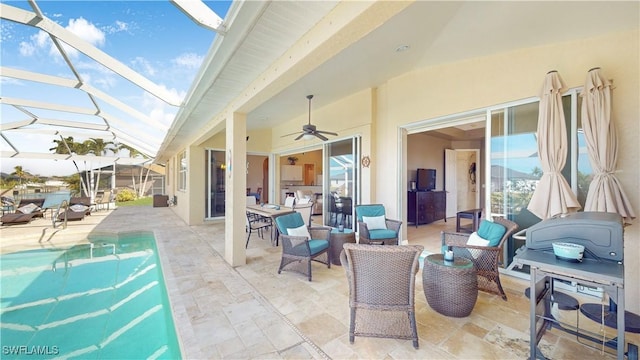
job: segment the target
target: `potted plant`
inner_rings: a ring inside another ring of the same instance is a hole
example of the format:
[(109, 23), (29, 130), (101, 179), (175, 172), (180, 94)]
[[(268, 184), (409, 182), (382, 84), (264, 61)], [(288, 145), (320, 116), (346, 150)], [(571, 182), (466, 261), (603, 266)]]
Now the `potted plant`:
[(287, 159), (290, 165), (295, 165), (296, 161), (298, 161), (298, 158), (294, 156), (289, 156)]

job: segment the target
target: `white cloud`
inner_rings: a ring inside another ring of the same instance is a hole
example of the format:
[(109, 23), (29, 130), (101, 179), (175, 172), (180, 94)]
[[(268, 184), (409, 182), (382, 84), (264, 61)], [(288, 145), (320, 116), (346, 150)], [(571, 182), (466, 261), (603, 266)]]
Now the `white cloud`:
[(144, 58), (139, 56), (134, 58), (131, 63), (134, 68), (138, 68), (142, 70), (143, 73), (149, 76), (153, 76), (157, 73), (156, 72), (155, 68), (151, 65), (151, 63)]
[[(152, 95), (144, 91), (143, 96), (143, 107), (149, 115), (152, 120), (169, 128), (175, 116), (178, 109), (167, 104), (163, 101)], [(166, 90), (177, 97), (182, 98), (186, 95), (184, 92), (179, 92), (175, 89), (166, 89)]]
[(114, 25), (110, 25), (103, 27), (103, 29), (106, 33), (111, 34), (117, 33), (120, 32), (129, 32), (130, 27), (128, 23), (118, 20), (116, 20)]
[(193, 69), (198, 69), (202, 63), (204, 57), (194, 53), (185, 53), (180, 55), (176, 58), (171, 60), (176, 64), (182, 67)]
[(93, 45), (98, 47), (104, 45), (105, 41), (105, 33), (99, 29), (94, 25), (83, 18), (81, 17), (77, 19), (70, 19), (67, 27), (65, 28), (85, 41)]
[(7, 85), (11, 85), (24, 86), (25, 84), (24, 82), (18, 79), (6, 77), (2, 76), (4, 77), (0, 77), (0, 85), (7, 86)]
[[(81, 17), (77, 19), (70, 19), (67, 26), (65, 28), (78, 37), (94, 46), (99, 47), (105, 44), (105, 33), (83, 18)], [(62, 59), (49, 34), (43, 31), (39, 31), (31, 36), (29, 42), (21, 42), (19, 45), (19, 51), (22, 56), (33, 56), (41, 49), (49, 48), (49, 55), (53, 57), (55, 61), (61, 61)], [(75, 58), (78, 56), (78, 51), (61, 41), (62, 46), (70, 57)]]
[(13, 39), (14, 28), (12, 23), (8, 22), (3, 22), (1, 23), (0, 24), (0, 41), (5, 42), (9, 41)]
[(24, 42), (20, 42), (19, 47), (19, 52), (21, 56), (29, 57), (33, 55), (36, 51), (36, 47), (32, 43), (26, 42), (22, 41)]

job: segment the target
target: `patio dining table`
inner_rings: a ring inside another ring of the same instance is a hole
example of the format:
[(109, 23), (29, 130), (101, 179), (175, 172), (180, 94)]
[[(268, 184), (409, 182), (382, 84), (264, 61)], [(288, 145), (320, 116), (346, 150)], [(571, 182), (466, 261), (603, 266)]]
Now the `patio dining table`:
[[(253, 214), (267, 218), (271, 219), (272, 223), (272, 226), (275, 226), (273, 221), (276, 217), (295, 212), (292, 208), (281, 206), (279, 205), (266, 204), (262, 205), (246, 205), (246, 211)], [(276, 226), (274, 231), (272, 231), (272, 237), (271, 241), (273, 246), (278, 246), (279, 232)]]

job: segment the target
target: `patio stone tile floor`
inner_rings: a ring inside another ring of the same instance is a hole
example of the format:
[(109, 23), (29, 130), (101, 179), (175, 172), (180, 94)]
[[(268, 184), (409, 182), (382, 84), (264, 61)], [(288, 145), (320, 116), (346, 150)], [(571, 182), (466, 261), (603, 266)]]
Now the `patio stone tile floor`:
[[(49, 219), (37, 220), (25, 225), (0, 227), (0, 251), (4, 253), (34, 248), (71, 246), (85, 241), (90, 232), (149, 230), (155, 233), (167, 287), (184, 357), (188, 359), (429, 359), (523, 359), (529, 356), (529, 302), (523, 293), (528, 281), (505, 275), (501, 277), (508, 298), (506, 302), (497, 296), (480, 292), (473, 312), (466, 318), (450, 318), (436, 312), (429, 307), (424, 296), (421, 271), (416, 276), (416, 317), (421, 346), (416, 351), (409, 340), (356, 337), (354, 344), (350, 344), (348, 338), (349, 317), (348, 288), (343, 268), (339, 266), (326, 267), (316, 263), (312, 264), (313, 282), (302, 275), (290, 271), (277, 275), (281, 249), (256, 236), (249, 243), (246, 265), (233, 268), (224, 259), (224, 221), (212, 221), (196, 226), (188, 226), (169, 208), (137, 207), (121, 207), (115, 210), (96, 211), (79, 223), (70, 223), (66, 230), (53, 229)], [(553, 329), (547, 332), (540, 343), (540, 350), (548, 357), (554, 359), (608, 358), (615, 359), (614, 355), (578, 343), (573, 335)], [(424, 245), (427, 251), (439, 251), (439, 231), (455, 227), (455, 220), (425, 226), (408, 228), (409, 243)], [(597, 323), (581, 318), (580, 325), (586, 325), (592, 331), (601, 332)], [(575, 324), (576, 313), (562, 311), (561, 319)], [(627, 333), (627, 340), (640, 345), (640, 335)], [(600, 302), (595, 298), (578, 295), (579, 301)], [(602, 329), (610, 335), (615, 335), (615, 329)]]

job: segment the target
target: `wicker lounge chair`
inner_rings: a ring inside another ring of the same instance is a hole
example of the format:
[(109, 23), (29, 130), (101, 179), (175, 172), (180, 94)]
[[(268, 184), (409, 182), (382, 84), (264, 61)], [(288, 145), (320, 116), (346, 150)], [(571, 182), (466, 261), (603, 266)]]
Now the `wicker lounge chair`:
[(86, 212), (84, 211), (74, 211), (70, 209), (68, 209), (58, 214), (58, 221), (64, 221), (66, 216), (66, 221), (77, 221), (82, 220), (86, 217)]
[(507, 297), (501, 285), (498, 268), (500, 257), (503, 252), (503, 245), (508, 238), (517, 231), (518, 225), (512, 221), (499, 217), (494, 217), (494, 222), (502, 225), (507, 229), (496, 247), (467, 245), (470, 234), (442, 232), (441, 237), (443, 247), (451, 247), (455, 256), (461, 256), (472, 261), (476, 267), (478, 278), (478, 289), (487, 292), (499, 295), (506, 301)]
[(4, 225), (22, 224), (29, 223), (34, 218), (34, 214), (30, 213), (31, 214), (25, 214), (17, 212), (8, 214), (3, 215), (0, 219), (0, 222)]
[(380, 204), (370, 204), (368, 205), (356, 205), (355, 208), (358, 224), (359, 242), (361, 244), (394, 245), (398, 245), (399, 241), (399, 233), (402, 222), (398, 220), (393, 220), (384, 218), (384, 224), (386, 228), (373, 229), (364, 221), (364, 217), (374, 218), (375, 217), (386, 216), (384, 205)]
[(350, 324), (349, 339), (352, 344), (356, 336), (391, 338), (412, 340), (415, 349), (419, 347), (415, 315), (415, 277), (419, 267), (418, 259), (423, 251), (423, 246), (417, 245), (395, 246), (376, 246), (347, 243), (343, 245), (344, 250), (341, 254), (341, 262), (346, 272), (349, 288)]
[(44, 213), (45, 209), (43, 209), (44, 204), (45, 200), (44, 198), (36, 198), (32, 199), (21, 199), (19, 203), (15, 208), (16, 209), (15, 213), (19, 213), (23, 214), (23, 213), (20, 209), (30, 204), (33, 204), (38, 207), (38, 209), (29, 213), (32, 214), (34, 218), (44, 217)]
[[(330, 268), (331, 262), (329, 248), (331, 231), (331, 227), (308, 227), (300, 213), (296, 212), (279, 216), (275, 218), (276, 225), (281, 235), (283, 251), (280, 265), (278, 271), (278, 275), (283, 270), (295, 270), (308, 276), (308, 280), (312, 281), (311, 261), (316, 261), (325, 264)], [(294, 235), (294, 229), (299, 229), (302, 227), (306, 227), (311, 238), (310, 239), (305, 236)]]
[(91, 199), (88, 197), (71, 197), (69, 201), (69, 207), (71, 207), (75, 205), (81, 205), (86, 207), (85, 214), (86, 215), (91, 215), (92, 208), (96, 204), (92, 204)]
[(76, 221), (83, 220), (85, 216), (90, 215), (91, 213), (91, 202), (89, 197), (71, 197), (67, 209), (63, 211), (59, 211), (57, 218), (58, 221), (63, 222), (66, 217), (66, 221)]

